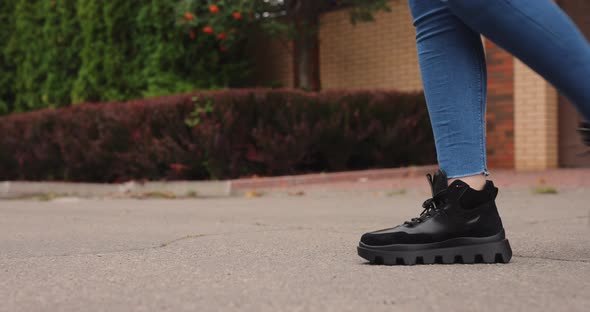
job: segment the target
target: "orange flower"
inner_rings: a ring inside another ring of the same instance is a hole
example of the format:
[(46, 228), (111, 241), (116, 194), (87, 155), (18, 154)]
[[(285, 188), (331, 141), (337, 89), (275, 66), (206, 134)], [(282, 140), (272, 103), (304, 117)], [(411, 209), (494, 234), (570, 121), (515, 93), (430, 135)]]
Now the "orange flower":
[(210, 5), (209, 7), (209, 11), (214, 14), (220, 13), (219, 12), (219, 7), (216, 5)]
[(238, 20), (242, 19), (242, 14), (239, 12), (234, 12), (233, 15), (234, 19)]
[(210, 26), (206, 26), (204, 27), (203, 27), (202, 31), (205, 33), (209, 34), (213, 34), (214, 33), (214, 29)]
[(223, 40), (227, 38), (227, 35), (224, 33), (219, 33), (218, 35), (218, 39), (221, 40)]
[(196, 35), (194, 30), (191, 30), (189, 34), (190, 39), (193, 40), (195, 39)]
[(219, 49), (220, 52), (224, 53), (228, 51), (226, 47), (222, 46), (220, 46)]
[(191, 20), (195, 17), (194, 16), (192, 13), (188, 12), (186, 12), (184, 16), (185, 19), (190, 21)]

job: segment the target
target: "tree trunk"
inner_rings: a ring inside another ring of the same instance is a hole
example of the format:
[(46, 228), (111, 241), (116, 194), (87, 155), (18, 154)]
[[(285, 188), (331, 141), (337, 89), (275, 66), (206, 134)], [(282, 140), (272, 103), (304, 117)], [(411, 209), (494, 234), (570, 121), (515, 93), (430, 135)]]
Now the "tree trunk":
[(316, 91), (320, 89), (319, 68), (318, 43), (318, 34), (320, 5), (320, 1), (314, 0), (291, 0), (287, 2), (288, 17), (291, 16), (291, 21), (296, 31), (293, 49), (294, 61), (294, 78), (295, 87), (300, 88), (305, 90)]
[(315, 91), (319, 89), (319, 72), (318, 43), (317, 36), (304, 36), (295, 40), (294, 49), (294, 67), (295, 83), (296, 87), (306, 90), (311, 90)]

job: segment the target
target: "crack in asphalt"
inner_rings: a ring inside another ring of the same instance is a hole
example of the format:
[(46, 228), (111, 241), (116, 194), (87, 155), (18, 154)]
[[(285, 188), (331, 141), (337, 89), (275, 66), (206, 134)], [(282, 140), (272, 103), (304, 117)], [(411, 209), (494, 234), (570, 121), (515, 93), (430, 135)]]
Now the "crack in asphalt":
[(208, 234), (192, 234), (160, 243), (158, 244), (145, 247), (122, 249), (118, 250), (85, 252), (81, 253), (62, 254), (40, 255), (20, 257), (14, 257), (0, 258), (0, 260), (20, 260), (41, 258), (56, 257), (92, 256), (92, 255), (100, 257), (103, 255), (109, 255), (122, 253), (161, 249), (182, 241), (186, 240), (212, 236), (219, 236), (237, 234), (247, 234), (269, 232), (277, 232), (299, 230), (310, 230), (312, 229), (298, 226), (289, 228), (251, 231), (237, 232), (231, 232)]
[(158, 247), (152, 247), (155, 249), (159, 248), (163, 248), (175, 243), (178, 242), (185, 240), (198, 238), (206, 236), (209, 236), (206, 234), (195, 234), (191, 235), (186, 235), (186, 236), (175, 239), (165, 242), (161, 243)]
[(150, 247), (133, 248), (116, 250), (104, 251), (97, 251), (77, 253), (65, 254), (59, 254), (39, 255), (19, 257), (14, 257), (0, 258), (0, 260), (19, 260), (34, 259), (41, 258), (62, 257), (85, 256), (90, 255), (94, 255), (100, 257), (103, 255), (117, 254), (127, 252), (142, 251), (157, 248), (157, 247), (150, 246)]

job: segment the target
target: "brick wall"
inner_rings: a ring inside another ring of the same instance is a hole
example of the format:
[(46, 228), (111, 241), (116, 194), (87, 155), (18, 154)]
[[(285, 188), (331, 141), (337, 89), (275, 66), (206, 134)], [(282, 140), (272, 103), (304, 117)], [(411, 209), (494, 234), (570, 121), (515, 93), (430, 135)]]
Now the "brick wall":
[[(392, 13), (381, 12), (376, 15), (376, 21), (372, 23), (359, 23), (355, 26), (351, 25), (348, 10), (338, 10), (323, 14), (321, 18), (319, 57), (321, 85), (322, 89), (396, 89), (406, 91), (414, 91), (422, 89), (415, 42), (415, 34), (409, 9), (406, 0), (394, 0), (390, 2)], [(254, 78), (258, 85), (265, 85), (278, 82), (287, 87), (294, 86), (294, 74), (292, 45), (268, 38), (260, 33), (250, 39), (250, 55), (255, 64)]]
[(514, 70), (515, 87), (514, 104), (515, 115), (514, 119), (515, 131), (515, 167), (519, 170), (539, 170), (556, 168), (558, 163), (558, 95), (556, 90), (540, 76), (520, 61), (515, 61)]
[(348, 10), (340, 10), (327, 13), (322, 16), (319, 36), (320, 44), (320, 76), (322, 89), (395, 89), (407, 91), (421, 90), (422, 86), (419, 72), (415, 39), (415, 31), (412, 25), (412, 20), (406, 0), (397, 0), (389, 2), (393, 12), (376, 14), (376, 22), (368, 23), (359, 23), (355, 26), (350, 23)]
[(497, 46), (489, 40), (485, 40), (485, 44), (488, 72), (488, 91), (487, 114), (486, 118), (487, 122), (487, 140), (488, 164), (491, 169), (498, 168), (514, 168), (514, 63), (512, 55)]

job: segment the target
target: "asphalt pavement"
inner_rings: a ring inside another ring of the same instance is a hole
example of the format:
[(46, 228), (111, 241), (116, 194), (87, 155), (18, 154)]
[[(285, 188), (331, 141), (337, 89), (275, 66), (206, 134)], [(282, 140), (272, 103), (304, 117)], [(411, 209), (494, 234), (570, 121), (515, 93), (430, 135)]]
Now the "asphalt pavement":
[(590, 311), (590, 192), (580, 188), (571, 188), (555, 194), (536, 194), (527, 189), (501, 191), (498, 203), (514, 253), (510, 264), (378, 266), (368, 264), (356, 254), (357, 239), (366, 231), (389, 227), (419, 214), (425, 191), (402, 192), (335, 190), (297, 192), (293, 190), (228, 198), (160, 199), (99, 199), (59, 198), (48, 201), (26, 200), (0, 200), (0, 311)]

